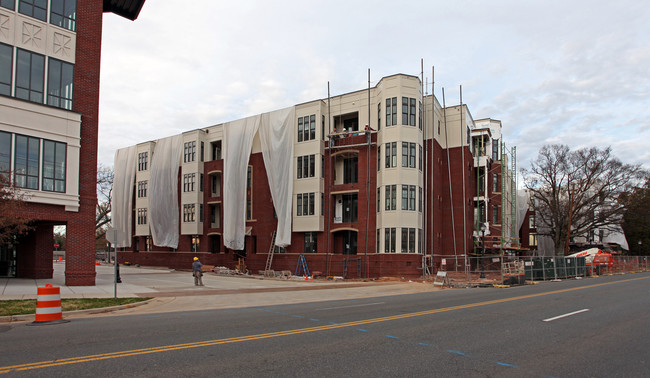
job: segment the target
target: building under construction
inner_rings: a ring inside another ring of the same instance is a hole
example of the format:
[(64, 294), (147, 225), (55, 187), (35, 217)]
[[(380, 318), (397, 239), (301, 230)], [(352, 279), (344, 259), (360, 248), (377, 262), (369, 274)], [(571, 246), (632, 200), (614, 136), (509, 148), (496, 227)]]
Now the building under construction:
[(299, 267), (328, 276), (363, 277), (397, 276), (414, 277), (429, 274), (447, 264), (469, 269), (480, 239), (492, 254), (518, 248), (516, 220), (516, 157), (514, 147), (507, 149), (501, 133), (501, 122), (493, 119), (474, 120), (466, 104), (447, 106), (425, 90), (421, 78), (401, 73), (383, 78), (373, 86), (349, 93), (323, 98), (251, 117), (188, 131), (182, 134), (121, 149), (116, 153), (113, 207), (114, 228), (123, 231), (118, 261), (189, 269), (194, 255), (207, 265), (232, 267), (244, 261), (250, 271), (281, 270), (296, 271)]

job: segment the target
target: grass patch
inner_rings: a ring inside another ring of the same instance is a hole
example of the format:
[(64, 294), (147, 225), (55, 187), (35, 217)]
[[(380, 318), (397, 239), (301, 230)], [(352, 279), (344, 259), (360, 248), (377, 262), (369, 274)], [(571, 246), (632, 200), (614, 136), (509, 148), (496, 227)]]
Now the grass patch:
[[(107, 307), (113, 306), (131, 304), (147, 300), (151, 298), (73, 298), (69, 299), (61, 299), (62, 312)], [(0, 300), (0, 316), (4, 316), (30, 314), (35, 314), (37, 300)]]

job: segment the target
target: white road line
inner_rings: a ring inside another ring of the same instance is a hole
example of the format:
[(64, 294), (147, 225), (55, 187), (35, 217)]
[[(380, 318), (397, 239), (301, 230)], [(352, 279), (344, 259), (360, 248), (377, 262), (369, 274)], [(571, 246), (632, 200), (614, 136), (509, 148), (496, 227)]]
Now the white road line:
[(323, 310), (340, 309), (345, 308), (349, 308), (366, 306), (382, 304), (386, 303), (384, 302), (378, 302), (374, 303), (362, 304), (355, 305), (343, 306), (337, 307), (333, 307), (317, 309), (316, 311)]
[(548, 322), (562, 318), (574, 315), (580, 313), (585, 312), (590, 310), (588, 309), (584, 309), (577, 311), (561, 315), (543, 320), (544, 322)]

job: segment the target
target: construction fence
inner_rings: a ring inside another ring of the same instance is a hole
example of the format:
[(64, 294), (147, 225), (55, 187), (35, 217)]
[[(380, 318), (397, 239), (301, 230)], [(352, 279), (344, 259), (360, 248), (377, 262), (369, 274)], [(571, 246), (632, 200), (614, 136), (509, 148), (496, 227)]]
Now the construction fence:
[(603, 275), (644, 272), (650, 271), (650, 256), (613, 256), (605, 262), (590, 262), (586, 257), (522, 257), (503, 255), (461, 255), (455, 256), (443, 255), (433, 255), (434, 272), (445, 272), (451, 286), (489, 286), (501, 284), (509, 285), (514, 284), (522, 284), (526, 281), (538, 281), (564, 279)]

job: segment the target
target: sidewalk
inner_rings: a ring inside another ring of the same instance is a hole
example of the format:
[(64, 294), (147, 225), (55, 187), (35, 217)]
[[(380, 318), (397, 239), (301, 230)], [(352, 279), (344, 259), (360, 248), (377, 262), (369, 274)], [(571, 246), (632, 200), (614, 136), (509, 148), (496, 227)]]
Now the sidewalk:
[[(123, 309), (119, 314), (200, 310), (224, 308), (246, 307), (350, 299), (434, 291), (433, 285), (419, 282), (359, 282), (323, 280), (306, 281), (299, 279), (264, 279), (258, 276), (233, 276), (204, 273), (203, 280), (205, 286), (201, 287), (194, 286), (191, 272), (178, 271), (162, 268), (148, 267), (120, 266), (120, 277), (122, 282), (117, 284), (117, 297), (150, 297), (154, 298), (145, 305)], [(53, 279), (34, 279), (0, 278), (0, 300), (23, 299), (35, 299), (37, 295), (37, 288), (49, 284), (60, 287), (62, 298), (111, 298), (115, 296), (114, 273), (114, 265), (96, 265), (96, 286), (65, 286), (64, 262), (54, 262)]]

